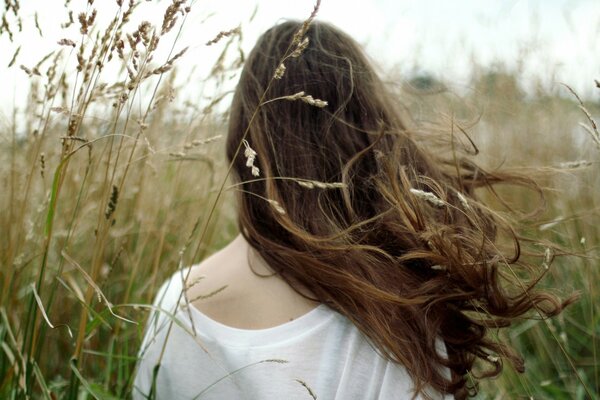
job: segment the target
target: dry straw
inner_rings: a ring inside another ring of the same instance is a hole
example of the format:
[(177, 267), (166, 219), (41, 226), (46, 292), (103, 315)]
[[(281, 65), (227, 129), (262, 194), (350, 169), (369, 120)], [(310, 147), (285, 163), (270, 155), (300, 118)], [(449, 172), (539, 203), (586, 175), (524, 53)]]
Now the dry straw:
[(271, 199), (266, 199), (266, 200), (273, 208), (276, 212), (282, 215), (285, 215), (286, 213), (286, 212), (282, 206), (281, 207), (280, 203), (275, 200)]
[(61, 324), (56, 326), (51, 323), (48, 317), (42, 301), (36, 289), (35, 284), (32, 283), (30, 286), (35, 299), (39, 309), (42, 315), (48, 326), (52, 329), (54, 329), (58, 327), (66, 327), (67, 330), (70, 337), (73, 338), (73, 335), (71, 330), (69, 326), (65, 324)]
[(285, 72), (286, 68), (283, 62), (276, 68), (273, 78), (278, 80), (282, 79), (283, 76)]
[(215, 135), (215, 136), (204, 139), (196, 139), (191, 142), (192, 146), (199, 146), (210, 143), (214, 142), (221, 139), (222, 137), (222, 135)]
[(205, 300), (214, 296), (218, 294), (224, 290), (228, 287), (228, 285), (224, 285), (224, 286), (218, 288), (207, 294), (201, 294), (189, 300), (190, 304), (201, 300)]
[(246, 166), (250, 168), (251, 168), (251, 174), (256, 177), (260, 176), (260, 172), (259, 168), (254, 165), (257, 154), (255, 150), (251, 148), (251, 147), (246, 139), (242, 141), (245, 147), (244, 155), (246, 158)]
[(316, 188), (323, 189), (331, 189), (344, 188), (348, 186), (342, 182), (334, 182), (330, 183), (312, 180), (299, 180), (293, 179), (298, 185), (307, 189), (312, 189)]
[(106, 219), (109, 220), (113, 214), (116, 208), (118, 200), (119, 192), (119, 188), (115, 185), (113, 185), (112, 190), (105, 214)]
[(416, 197), (424, 200), (435, 207), (440, 208), (441, 208), (445, 207), (446, 203), (434, 194), (432, 192), (428, 192), (421, 190), (413, 188), (411, 188), (410, 191)]
[(547, 270), (549, 268), (553, 261), (555, 256), (553, 249), (549, 247), (548, 246), (545, 250), (544, 255), (544, 260), (542, 264), (543, 268)]
[(241, 35), (241, 30), (239, 26), (228, 31), (222, 31), (218, 33), (216, 37), (206, 43), (206, 46), (210, 46), (219, 42), (221, 39), (235, 35)]
[(307, 95), (303, 90), (294, 94), (285, 96), (278, 97), (264, 102), (260, 105), (264, 105), (278, 100), (282, 100), (295, 101), (300, 100), (303, 102), (315, 107), (322, 108), (328, 106), (328, 102), (320, 99), (314, 99), (311, 95)]
[(295, 379), (295, 381), (302, 385), (307, 391), (309, 395), (310, 395), (312, 399), (317, 400), (317, 396), (316, 395), (306, 382), (303, 382), (305, 381), (299, 379)]
[(594, 163), (593, 162), (585, 160), (578, 160), (574, 161), (562, 162), (558, 164), (558, 168), (565, 169), (572, 169), (590, 166)]
[[(587, 125), (581, 122), (579, 124), (590, 136), (598, 149), (600, 150), (600, 133), (598, 130), (598, 126), (596, 122), (589, 111), (588, 111), (583, 102), (576, 92), (568, 85), (563, 83), (562, 85), (566, 87), (575, 97), (579, 103), (578, 107), (586, 116), (590, 125)], [(598, 81), (595, 81), (597, 86), (598, 86)]]

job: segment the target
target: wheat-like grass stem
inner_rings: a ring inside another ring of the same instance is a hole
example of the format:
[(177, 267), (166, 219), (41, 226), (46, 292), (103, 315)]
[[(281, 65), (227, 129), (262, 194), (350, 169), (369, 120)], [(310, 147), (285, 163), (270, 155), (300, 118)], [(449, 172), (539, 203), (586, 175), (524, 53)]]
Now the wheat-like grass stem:
[(593, 398), (592, 394), (586, 383), (582, 378), (580, 373), (573, 362), (573, 361), (554, 331), (550, 326), (550, 322), (548, 318), (544, 318), (543, 314), (538, 305), (533, 300), (530, 293), (525, 286), (522, 280), (518, 276), (510, 264), (505, 259), (504, 262), (511, 274), (520, 287), (520, 288), (532, 304), (533, 308), (537, 313), (546, 326), (554, 342), (567, 361), (572, 371), (582, 386), (586, 394), (589, 398)]
[(62, 159), (57, 168), (54, 175), (50, 200), (45, 227), (45, 234), (42, 260), (37, 282), (36, 287), (37, 292), (33, 293), (29, 304), (27, 316), (28, 316), (25, 331), (25, 339), (23, 342), (24, 348), (23, 353), (27, 354), (31, 359), (36, 352), (37, 339), (39, 331), (35, 329), (37, 322), (37, 311), (33, 303), (35, 294), (39, 295), (45, 275), (53, 230), (56, 207), (56, 202), (59, 194), (60, 188), (69, 159), (77, 152), (73, 151)]
[(224, 188), (225, 191), (231, 190), (250, 183), (272, 180), (280, 180), (296, 182), (299, 185), (307, 189), (319, 188), (320, 189), (341, 189), (346, 188), (346, 184), (342, 182), (324, 182), (313, 180), (299, 178), (287, 177), (272, 177), (268, 178), (257, 178), (234, 183)]
[(250, 367), (261, 364), (266, 363), (272, 363), (283, 364), (289, 362), (281, 359), (266, 359), (246, 365), (235, 370), (220, 378), (204, 389), (195, 396), (192, 400), (196, 400), (206, 393), (212, 389), (218, 384), (224, 380), (231, 377), (236, 374), (237, 374)]
[[(102, 221), (102, 213), (100, 210), (98, 218), (99, 219), (95, 246), (92, 258), (91, 274), (92, 280), (96, 277), (99, 269), (104, 251), (107, 233), (110, 225)], [(142, 130), (140, 129), (137, 134), (122, 175), (118, 186), (118, 192), (122, 191), (136, 147), (136, 145)], [(151, 106), (154, 100), (164, 73), (160, 73), (143, 118), (142, 123), (146, 120), (147, 116), (151, 110)], [(74, 357), (79, 365), (82, 346), (84, 336), (82, 332), (78, 336), (74, 353)], [(177, 42), (180, 36), (188, 14), (185, 14), (176, 36), (166, 59), (170, 59), (174, 51)], [(117, 157), (114, 163), (114, 167), (110, 182), (107, 182), (107, 175), (105, 175), (105, 181), (110, 185), (105, 185), (106, 188), (114, 185), (115, 174), (119, 156), (121, 152), (122, 141), (121, 140), (117, 153)], [(84, 330), (87, 313), (87, 309), (83, 308), (80, 317), (80, 331)], [(134, 101), (130, 101), (125, 121), (124, 132), (130, 119), (131, 109)], [(86, 295), (86, 304), (90, 301), (93, 295), (92, 287), (89, 285)], [(134, 98), (140, 87), (137, 84), (134, 89)], [(143, 66), (148, 60), (148, 54), (146, 54)], [(115, 120), (115, 127), (118, 120), (118, 111)], [(102, 209), (105, 209), (107, 203), (103, 203)], [(107, 174), (110, 163), (110, 158), (107, 167)], [(112, 152), (110, 150), (109, 157)], [(191, 4), (195, 3), (192, 0)]]
[[(37, 322), (37, 310), (34, 306), (33, 293), (29, 302), (24, 331), (22, 344), (23, 348), (22, 350), (23, 354), (27, 354), (28, 360), (35, 360), (36, 357), (31, 355), (37, 351), (35, 351), (37, 340), (38, 330), (36, 330)], [(34, 161), (27, 177), (26, 186), (19, 219), (23, 221), (25, 214), (31, 187), (32, 179), (34, 175), (35, 165)], [(42, 290), (42, 283), (46, 268), (47, 256), (51, 235), (47, 234), (44, 241), (44, 251), (38, 281), (36, 288), (39, 294)], [(41, 147), (46, 134), (50, 119), (49, 115), (50, 111), (48, 111), (48, 115), (44, 119), (44, 124), (40, 134), (36, 138), (34, 150), (36, 160), (40, 152)], [(60, 189), (60, 183), (63, 179), (55, 180), (55, 184), (58, 182), (58, 185), (53, 185), (52, 196), (57, 196)], [(15, 246), (18, 251), (21, 240), (21, 231), (20, 230)], [(31, 380), (31, 373), (34, 371), (25, 370), (26, 380)], [(45, 109), (48, 99), (44, 99), (43, 109)], [(42, 123), (40, 119), (38, 127), (39, 129)], [(12, 275), (11, 279), (4, 282), (12, 282)], [(55, 97), (49, 100), (53, 102)]]
[(311, 397), (313, 400), (317, 400), (317, 396), (316, 395), (307, 383), (302, 380), (298, 379), (295, 379), (296, 383), (297, 382), (306, 389), (308, 393)]

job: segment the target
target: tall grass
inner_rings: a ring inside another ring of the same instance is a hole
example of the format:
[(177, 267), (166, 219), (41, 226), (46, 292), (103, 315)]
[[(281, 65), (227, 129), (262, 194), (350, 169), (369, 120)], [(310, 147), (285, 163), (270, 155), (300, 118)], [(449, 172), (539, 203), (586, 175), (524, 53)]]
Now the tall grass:
[[(582, 297), (555, 320), (525, 320), (509, 331), (508, 338), (525, 357), (526, 372), (522, 375), (516, 373), (507, 365), (501, 379), (482, 383), (480, 397), (494, 399), (530, 398), (555, 399), (577, 399), (598, 398), (600, 381), (598, 356), (600, 328), (598, 282), (598, 245), (600, 241), (600, 173), (600, 149), (596, 140), (598, 133), (592, 116), (600, 113), (600, 103), (583, 103), (567, 86), (558, 84), (546, 89), (538, 82), (536, 92), (527, 94), (520, 87), (518, 74), (500, 69), (481, 71), (473, 77), (472, 85), (466, 94), (460, 96), (450, 90), (443, 89), (444, 85), (428, 80), (424, 89), (422, 77), (406, 89), (410, 114), (419, 117), (415, 124), (425, 130), (456, 124), (457, 141), (471, 148), (466, 133), (477, 144), (481, 163), (490, 170), (496, 167), (531, 167), (545, 188), (547, 208), (539, 223), (526, 233), (528, 237), (557, 244), (566, 250), (549, 255), (547, 266), (548, 272), (541, 285), (563, 294), (579, 291)], [(532, 194), (512, 191), (503, 194), (518, 208), (533, 210), (540, 203)], [(546, 250), (540, 247), (539, 251), (542, 255)]]
[[(184, 0), (169, 4), (158, 27), (145, 21), (133, 26), (129, 22), (140, 2), (117, 2), (101, 11), (115, 13), (106, 26), (95, 23), (97, 13), (92, 1), (78, 19), (80, 38), (61, 40), (54, 52), (33, 67), (20, 67), (32, 78), (26, 125), (11, 123), (3, 128), (2, 177), (5, 190), (2, 195), (1, 308), (0, 398), (50, 397), (52, 392), (76, 399), (80, 390), (98, 396), (127, 397), (142, 329), (143, 314), (132, 304), (150, 302), (160, 281), (193, 253), (198, 258), (232, 234), (233, 226), (227, 218), (209, 224), (206, 211), (223, 164), (215, 148), (223, 124), (208, 110), (176, 113), (168, 107), (174, 95), (172, 68), (183, 53), (176, 40), (190, 9)], [(201, 248), (196, 245), (198, 226), (204, 226), (206, 234)], [(152, 60), (160, 49), (167, 57), (161, 60)], [(13, 122), (19, 118), (16, 109)]]
[[(52, 53), (35, 65), (20, 66), (18, 50), (10, 68), (20, 68), (30, 77), (29, 104), (0, 125), (0, 288), (0, 398), (128, 398), (148, 307), (162, 280), (182, 265), (197, 262), (236, 234), (233, 205), (226, 193), (215, 203), (227, 169), (219, 136), (225, 133), (226, 119), (218, 104), (227, 97), (216, 92), (205, 108), (179, 101), (174, 69), (186, 50), (177, 38), (193, 3), (175, 0), (166, 5), (161, 23), (131, 23), (143, 3), (117, 1), (96, 11), (91, 0), (84, 14), (72, 18), (79, 34), (60, 41)], [(592, 127), (577, 100), (565, 88), (525, 95), (520, 89), (515, 74), (486, 71), (473, 78), (472, 90), (460, 96), (444, 90), (406, 86), (400, 91), (417, 128), (432, 129), (459, 127), (473, 137), (480, 147), (482, 162), (492, 168), (503, 163), (555, 167), (560, 171), (546, 178), (551, 203), (543, 224), (529, 235), (548, 238), (583, 257), (557, 257), (549, 266), (547, 285), (566, 291), (581, 290), (582, 299), (554, 321), (524, 321), (509, 333), (511, 341), (525, 354), (528, 371), (522, 376), (508, 370), (499, 381), (481, 386), (484, 398), (584, 398), (600, 391), (599, 357), (598, 262), (599, 154), (590, 135), (579, 123)], [(211, 75), (218, 87), (242, 62), (227, 53), (238, 53), (239, 29), (219, 35), (223, 52)], [(18, 3), (8, 3), (2, 35), (17, 35), (19, 20)], [(584, 104), (591, 116), (600, 113), (599, 104)], [(526, 205), (534, 200), (515, 193), (511, 198)], [(98, 12), (111, 16), (105, 26), (98, 22)]]

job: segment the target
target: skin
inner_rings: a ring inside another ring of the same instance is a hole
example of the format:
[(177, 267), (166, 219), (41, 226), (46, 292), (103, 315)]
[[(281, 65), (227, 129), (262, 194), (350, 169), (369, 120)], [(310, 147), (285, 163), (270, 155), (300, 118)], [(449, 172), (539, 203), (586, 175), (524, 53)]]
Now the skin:
[[(293, 320), (307, 313), (319, 305), (319, 303), (306, 299), (291, 288), (288, 284), (272, 271), (262, 258), (250, 248), (243, 236), (238, 235), (231, 243), (192, 268), (188, 283), (197, 282), (186, 292), (188, 299), (192, 300), (212, 292), (226, 285), (226, 289), (208, 298), (192, 301), (192, 305), (210, 318), (228, 326), (241, 329), (264, 329), (280, 325)], [(305, 295), (311, 295), (308, 291), (304, 290)], [(269, 277), (257, 276), (252, 270), (258, 274)]]

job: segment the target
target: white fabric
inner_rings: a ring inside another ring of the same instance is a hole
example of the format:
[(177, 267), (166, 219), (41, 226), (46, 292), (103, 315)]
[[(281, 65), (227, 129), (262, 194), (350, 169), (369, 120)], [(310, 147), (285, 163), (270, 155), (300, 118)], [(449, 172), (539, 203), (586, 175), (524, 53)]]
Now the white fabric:
[(164, 284), (158, 294), (154, 305), (170, 313), (154, 312), (150, 319), (140, 353), (141, 360), (134, 384), (133, 399), (144, 399), (150, 391), (154, 367), (159, 359), (168, 330), (172, 326), (156, 380), (156, 398), (169, 400), (190, 399), (225, 400), (229, 399), (270, 400), (312, 400), (312, 396), (301, 382), (305, 383), (318, 400), (412, 399), (412, 382), (404, 368), (382, 358), (347, 318), (323, 305), (292, 321), (272, 328), (256, 330), (246, 330), (229, 327), (211, 319), (194, 307), (179, 306), (172, 319), (170, 316), (180, 298), (183, 274), (179, 272)]

